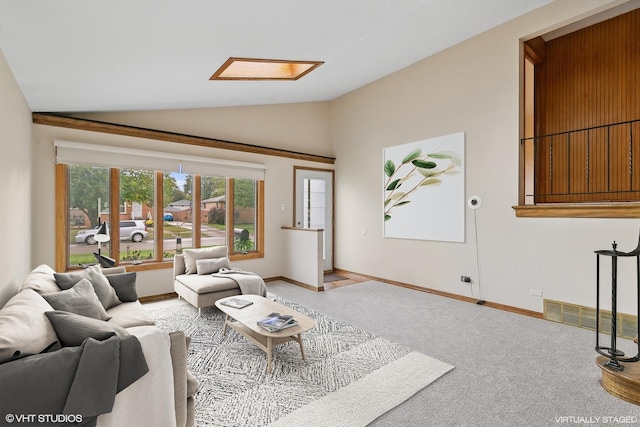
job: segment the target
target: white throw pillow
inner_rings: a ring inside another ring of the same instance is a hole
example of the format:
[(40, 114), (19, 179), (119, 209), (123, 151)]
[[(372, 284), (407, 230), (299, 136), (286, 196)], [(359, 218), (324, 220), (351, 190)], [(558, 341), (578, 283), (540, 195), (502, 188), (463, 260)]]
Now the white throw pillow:
[(227, 246), (214, 246), (214, 247), (195, 249), (188, 249), (184, 250), (185, 272), (187, 274), (196, 274), (197, 272), (196, 260), (201, 259), (220, 258), (228, 256)]
[(39, 353), (51, 344), (58, 341), (55, 331), (44, 313), (53, 309), (47, 301), (33, 289), (26, 289), (13, 296), (0, 311), (0, 360), (5, 360), (11, 357), (17, 351), (24, 353)]
[(223, 258), (200, 259), (196, 260), (197, 272), (198, 275), (201, 275), (217, 273), (222, 267), (229, 269), (230, 265), (228, 257), (221, 257)]
[(29, 273), (22, 284), (22, 290), (31, 289), (41, 294), (48, 293), (57, 292), (61, 290), (58, 286), (54, 277), (55, 271), (49, 266), (45, 264), (41, 264)]

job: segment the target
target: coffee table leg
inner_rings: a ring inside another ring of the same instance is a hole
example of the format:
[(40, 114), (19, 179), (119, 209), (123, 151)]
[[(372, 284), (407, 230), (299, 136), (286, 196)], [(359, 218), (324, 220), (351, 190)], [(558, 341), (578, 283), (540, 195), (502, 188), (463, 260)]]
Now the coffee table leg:
[(268, 365), (267, 369), (268, 373), (271, 373), (271, 369), (272, 351), (272, 339), (271, 337), (267, 337), (267, 353)]
[(228, 318), (229, 320), (229, 316), (227, 313), (225, 316), (225, 319), (223, 327), (223, 336), (226, 335), (227, 326)]
[(297, 340), (299, 344), (301, 352), (302, 358), (304, 361), (305, 359), (305, 357), (303, 345), (301, 337), (301, 334), (298, 334), (297, 336)]

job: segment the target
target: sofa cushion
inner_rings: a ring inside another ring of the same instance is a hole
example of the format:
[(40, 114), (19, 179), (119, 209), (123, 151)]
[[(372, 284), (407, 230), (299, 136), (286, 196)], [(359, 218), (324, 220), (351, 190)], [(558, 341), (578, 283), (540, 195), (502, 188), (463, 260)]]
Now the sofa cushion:
[(107, 277), (103, 274), (99, 265), (94, 265), (77, 272), (67, 273), (55, 273), (54, 277), (60, 289), (66, 290), (71, 288), (82, 279), (85, 278), (91, 283), (98, 298), (104, 309), (108, 309), (120, 303), (114, 288), (109, 284)]
[(136, 280), (137, 276), (136, 272), (126, 272), (128, 273), (111, 274), (105, 275), (109, 283), (114, 289), (118, 298), (122, 302), (132, 302), (137, 301), (138, 298), (136, 288)]
[(52, 268), (45, 264), (42, 264), (30, 272), (25, 279), (22, 285), (22, 290), (31, 289), (41, 294), (46, 293), (58, 292), (60, 289), (57, 284), (54, 276), (55, 272)]
[(209, 275), (185, 275), (176, 276), (175, 280), (181, 283), (198, 294), (202, 294), (228, 290), (239, 289), (239, 285), (231, 278), (218, 277)]
[(17, 351), (24, 353), (38, 353), (57, 340), (56, 333), (44, 313), (53, 309), (49, 303), (33, 289), (24, 289), (11, 298), (0, 311), (0, 360), (8, 359)]
[(187, 392), (187, 397), (191, 397), (195, 395), (200, 389), (200, 385), (198, 380), (197, 379), (192, 373), (191, 371), (187, 370), (187, 387), (186, 394)]
[(200, 259), (196, 260), (197, 274), (202, 275), (217, 273), (221, 268), (230, 268), (229, 257), (223, 257), (221, 258)]
[(188, 349), (186, 345), (185, 334), (181, 331), (169, 332), (171, 357), (174, 382), (175, 405), (177, 424), (181, 426), (186, 425), (187, 413), (186, 402), (184, 396), (189, 397), (187, 393), (187, 363)]
[(111, 317), (106, 312), (104, 308), (98, 299), (93, 287), (87, 279), (83, 278), (74, 286), (70, 289), (54, 293), (46, 294), (41, 295), (55, 310), (60, 310), (102, 320), (109, 320)]
[(183, 253), (184, 254), (185, 268), (185, 274), (197, 274), (197, 269), (196, 260), (200, 259), (215, 258), (220, 258), (228, 256), (228, 251), (226, 246), (216, 246), (212, 247), (195, 249), (185, 249)]
[(101, 268), (101, 270), (104, 275), (117, 274), (126, 273), (126, 267), (122, 266), (118, 266), (116, 267), (105, 267)]
[(108, 323), (113, 323), (125, 328), (128, 328), (138, 326), (155, 325), (155, 322), (147, 311), (138, 300), (133, 302), (126, 302), (113, 307), (106, 312), (111, 318)]
[(63, 346), (67, 347), (80, 346), (85, 339), (90, 337), (100, 341), (115, 335), (121, 338), (129, 335), (125, 329), (117, 325), (104, 321), (63, 311), (47, 311), (45, 314), (53, 326), (59, 340)]

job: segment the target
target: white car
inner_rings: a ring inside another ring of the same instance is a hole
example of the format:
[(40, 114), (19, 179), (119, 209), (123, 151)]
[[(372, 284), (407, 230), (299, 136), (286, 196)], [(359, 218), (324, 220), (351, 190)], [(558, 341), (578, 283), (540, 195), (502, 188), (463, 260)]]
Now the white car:
[[(120, 240), (130, 240), (134, 242), (142, 242), (148, 235), (147, 228), (143, 220), (126, 220), (124, 221), (120, 221)], [(75, 238), (75, 243), (85, 243), (89, 245), (95, 245), (96, 241), (94, 237), (99, 227), (94, 227), (96, 228), (79, 231)]]

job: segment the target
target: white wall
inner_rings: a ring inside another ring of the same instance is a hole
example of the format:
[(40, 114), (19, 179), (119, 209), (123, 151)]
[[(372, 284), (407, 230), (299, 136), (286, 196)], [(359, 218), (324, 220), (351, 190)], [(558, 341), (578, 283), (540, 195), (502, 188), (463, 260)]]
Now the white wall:
[[(0, 308), (19, 289), (24, 278), (32, 266), (31, 252), (32, 246), (31, 220), (32, 216), (31, 179), (31, 112), (19, 88), (2, 52), (0, 50), (0, 202), (2, 207), (0, 211)], [(53, 213), (49, 211), (42, 211), (36, 216), (43, 217)]]
[[(520, 131), (520, 39), (542, 33), (609, 3), (617, 5), (621, 2), (573, 0), (561, 0), (553, 3), (456, 46), (332, 102), (330, 119), (336, 164), (336, 267), (471, 297), (471, 286), (460, 282), (460, 275), (472, 276), (473, 296), (478, 297), (478, 279), (485, 300), (536, 311), (543, 311), (542, 298), (530, 295), (530, 289), (542, 290), (545, 298), (593, 306), (595, 299), (595, 250), (609, 248), (613, 240), (618, 241), (620, 250), (630, 250), (636, 246), (640, 221), (633, 219), (517, 219), (512, 208), (518, 201), (518, 155)], [(466, 132), (466, 196), (480, 195), (485, 203), (477, 212), (480, 276), (476, 267), (473, 212), (467, 209), (465, 244), (382, 238), (382, 148), (457, 132)], [(635, 262), (621, 259), (619, 311), (635, 314)], [(369, 231), (366, 235), (361, 234), (362, 227)]]
[(316, 288), (322, 287), (323, 283), (323, 235), (324, 231), (312, 229), (294, 228), (282, 229), (283, 251), (282, 255), (284, 261), (281, 275), (286, 278)]
[[(477, 297), (479, 278), (485, 300), (542, 312), (542, 299), (529, 294), (530, 289), (542, 290), (545, 298), (594, 306), (595, 250), (608, 248), (615, 239), (622, 251), (636, 246), (640, 222), (634, 219), (517, 219), (512, 208), (518, 201), (518, 141), (520, 134), (520, 39), (535, 36), (624, 1), (594, 0), (557, 0), (552, 3), (334, 101), (322, 103), (155, 112), (88, 114), (83, 116), (94, 119), (336, 157), (335, 242), (335, 267), (471, 297), (471, 287), (460, 282), (460, 274), (473, 277), (473, 296)], [(485, 202), (477, 212), (480, 276), (477, 271), (473, 213), (466, 211), (466, 243), (449, 243), (382, 238), (382, 148), (457, 132), (466, 132), (466, 196), (479, 194)], [(32, 232), (39, 237), (32, 259), (36, 262), (53, 263), (53, 158), (52, 141), (54, 137), (105, 144), (145, 146), (144, 141), (35, 125), (34, 199), (38, 204)], [(241, 265), (268, 277), (281, 275), (283, 263), (279, 234), (281, 225), (292, 225), (292, 165), (318, 165), (233, 152), (219, 154), (225, 158), (266, 163), (269, 169), (266, 184), (266, 258)], [(635, 314), (635, 282), (633, 262), (621, 260), (619, 311)], [(143, 294), (166, 292), (171, 289), (169, 270), (141, 274)], [(280, 203), (285, 203), (285, 213), (279, 211)], [(603, 265), (603, 278), (609, 266)]]
[[(38, 245), (33, 247), (34, 259), (40, 263), (55, 264), (54, 243), (55, 218), (53, 213), (55, 204), (54, 159), (53, 139), (120, 146), (214, 157), (232, 160), (262, 163), (266, 165), (265, 192), (265, 258), (236, 262), (232, 266), (255, 272), (266, 278), (281, 276), (284, 259), (281, 226), (293, 226), (293, 166), (318, 167), (331, 169), (333, 165), (285, 158), (178, 144), (39, 125), (34, 125), (34, 140), (37, 154), (34, 163), (34, 198), (47, 213), (34, 222), (34, 233), (40, 237)], [(190, 123), (203, 132), (201, 123), (217, 123), (214, 127), (205, 131), (216, 138), (246, 143), (258, 140), (271, 141), (270, 147), (283, 148), (305, 152), (310, 145), (325, 147), (330, 145), (328, 140), (322, 138), (328, 134), (328, 103), (310, 103), (277, 107), (278, 114), (271, 114), (268, 107), (252, 107), (245, 110), (234, 108), (235, 119), (227, 122), (217, 120), (218, 114), (227, 117), (225, 109), (201, 110), (193, 117), (193, 111), (175, 111), (158, 113), (164, 126), (153, 126), (157, 129), (196, 134), (180, 127)], [(143, 296), (173, 292), (171, 269), (138, 272), (139, 295)], [(150, 127), (149, 123), (136, 122), (130, 116), (124, 116), (137, 126)], [(311, 133), (302, 132), (298, 125), (301, 121), (307, 124)], [(246, 139), (231, 137), (235, 126)], [(151, 120), (155, 124), (155, 113), (148, 113)], [(106, 120), (102, 115), (92, 115), (92, 118)], [(147, 115), (140, 113), (132, 114), (133, 118)], [(291, 145), (291, 141), (298, 141), (298, 145)], [(285, 205), (285, 210), (281, 211), (280, 204)], [(279, 145), (280, 140), (289, 142)], [(217, 135), (227, 135), (223, 139)]]
[(231, 141), (260, 146), (332, 157), (331, 147), (328, 141), (328, 124), (329, 104), (325, 102), (203, 109), (115, 113), (96, 113), (76, 114), (77, 117), (154, 129)]

